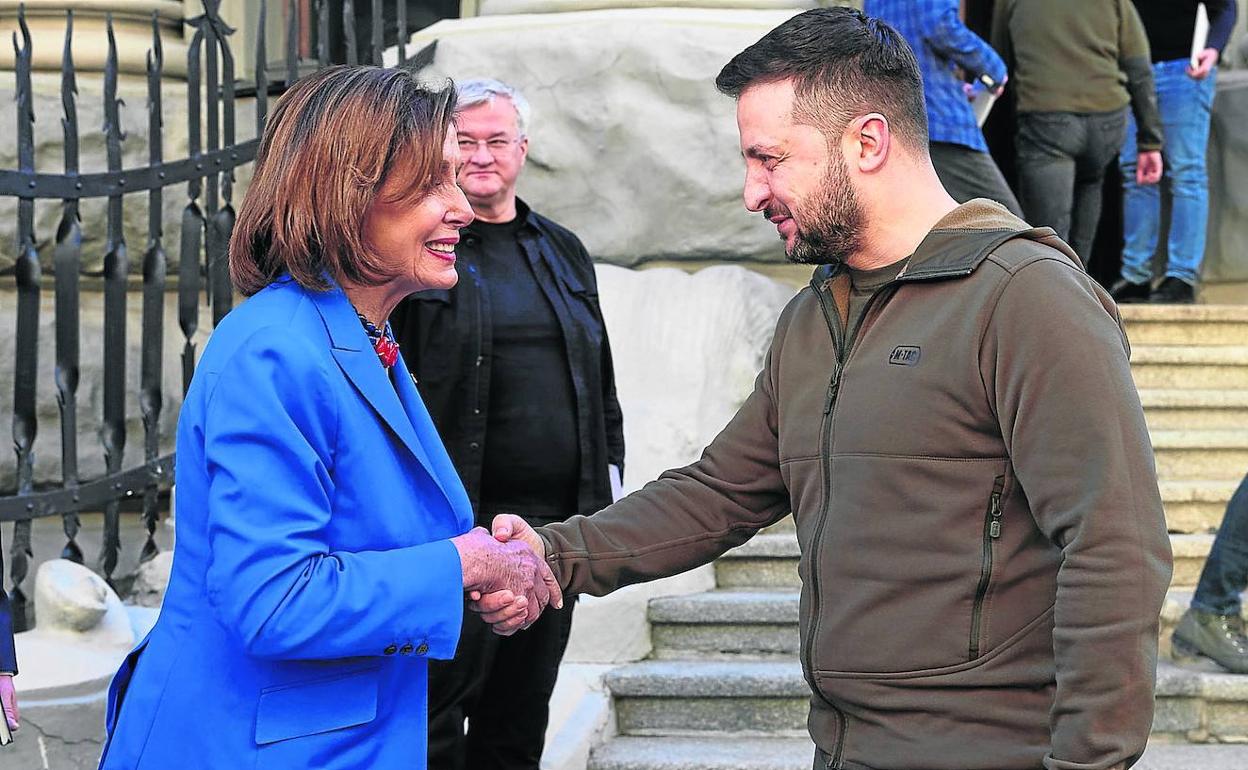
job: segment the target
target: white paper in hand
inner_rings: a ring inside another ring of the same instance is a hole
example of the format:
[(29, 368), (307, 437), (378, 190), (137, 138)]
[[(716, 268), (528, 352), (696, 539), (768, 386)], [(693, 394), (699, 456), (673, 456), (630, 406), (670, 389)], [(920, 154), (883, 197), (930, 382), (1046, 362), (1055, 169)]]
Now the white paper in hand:
[(1210, 25), (1207, 9), (1204, 3), (1198, 3), (1190, 59), (1190, 64), (1193, 69), (1197, 69), (1200, 65), (1200, 54), (1206, 49)]

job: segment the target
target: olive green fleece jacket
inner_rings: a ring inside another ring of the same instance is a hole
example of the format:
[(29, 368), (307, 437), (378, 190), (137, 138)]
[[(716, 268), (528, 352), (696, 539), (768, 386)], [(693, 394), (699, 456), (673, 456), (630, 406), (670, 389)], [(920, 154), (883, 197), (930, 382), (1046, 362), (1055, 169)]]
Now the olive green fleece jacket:
[(1159, 614), (1171, 571), (1171, 557), (1147, 429), (1129, 368), (1126, 340), (1113, 302), (1083, 271), (1076, 256), (1047, 228), (1031, 229), (997, 204), (978, 199), (958, 207), (931, 231), (900, 275), (874, 295), (852, 340), (843, 328), (846, 275), (822, 268), (784, 310), (754, 391), (696, 463), (663, 476), (597, 514), (539, 528), (550, 563), (566, 592), (598, 595), (707, 563), (792, 511), (801, 550), (801, 661), (813, 694), (808, 729), (836, 768), (886, 770), (1100, 770), (1135, 761), (1145, 748), (1152, 718)]
[(1143, 24), (1131, 0), (996, 0), (990, 41), (1011, 68), (1010, 87), (1015, 88), (1018, 112), (1107, 113), (1130, 104), (1137, 123), (1137, 143), (1140, 151), (1162, 149), (1163, 131), (1157, 103), (1149, 46)]

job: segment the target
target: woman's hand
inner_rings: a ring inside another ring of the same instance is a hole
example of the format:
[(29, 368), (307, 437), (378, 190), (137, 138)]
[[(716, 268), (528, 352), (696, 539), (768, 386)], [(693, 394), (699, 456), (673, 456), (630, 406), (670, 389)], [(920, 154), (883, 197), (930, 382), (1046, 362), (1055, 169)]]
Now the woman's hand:
[[(507, 636), (534, 623), (548, 604), (562, 608), (562, 593), (551, 571), (542, 558), (540, 540), (537, 551), (522, 539), (502, 543), (481, 527), (451, 540), (459, 551), (464, 577), (464, 586), (473, 602), (473, 609), (482, 613), (484, 620), (492, 625), (496, 633)], [(483, 597), (488, 597), (489, 601), (482, 605)]]
[(19, 729), (19, 713), (15, 689), (13, 683), (12, 675), (0, 674), (0, 703), (3, 707), (4, 714), (10, 728), (14, 730)]

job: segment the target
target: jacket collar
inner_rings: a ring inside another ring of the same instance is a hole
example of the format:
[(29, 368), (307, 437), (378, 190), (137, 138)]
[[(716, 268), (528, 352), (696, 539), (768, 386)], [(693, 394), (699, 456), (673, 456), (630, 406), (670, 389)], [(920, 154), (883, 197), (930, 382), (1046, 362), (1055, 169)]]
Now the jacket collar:
[[(896, 281), (913, 282), (963, 277), (972, 274), (993, 251), (1003, 243), (1014, 238), (1024, 238), (1037, 241), (1056, 249), (1077, 265), (1082, 265), (1074, 252), (1048, 227), (1032, 228), (998, 203), (985, 199), (975, 199), (959, 206), (936, 223), (911, 256), (909, 261)], [(820, 284), (835, 276), (840, 270), (840, 265), (823, 265), (815, 273), (816, 282)]]

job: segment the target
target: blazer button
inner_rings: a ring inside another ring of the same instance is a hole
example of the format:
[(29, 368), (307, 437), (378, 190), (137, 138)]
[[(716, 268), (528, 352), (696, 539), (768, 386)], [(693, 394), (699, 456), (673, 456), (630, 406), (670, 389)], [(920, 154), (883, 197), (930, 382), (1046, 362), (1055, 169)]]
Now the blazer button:
[(384, 649), (384, 654), (389, 656), (394, 654), (398, 651), (398, 647), (392, 643)]
[(412, 645), (409, 643), (402, 646), (399, 651), (401, 655), (410, 655), (414, 649)]
[(480, 446), (479, 442), (473, 442), (469, 443), (469, 448), (474, 451), (479, 450)]
[(428, 647), (427, 643), (421, 643), (416, 650), (416, 654), (424, 656), (428, 651)]

